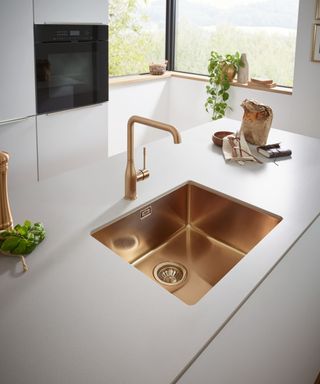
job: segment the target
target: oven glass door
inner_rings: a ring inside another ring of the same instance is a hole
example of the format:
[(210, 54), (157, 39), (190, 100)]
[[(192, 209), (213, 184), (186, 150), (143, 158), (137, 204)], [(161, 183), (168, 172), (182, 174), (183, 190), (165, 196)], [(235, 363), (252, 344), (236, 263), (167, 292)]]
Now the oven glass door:
[(107, 41), (97, 41), (95, 42), (81, 42), (39, 43), (35, 45), (36, 61), (37, 106), (37, 112), (38, 114), (51, 112), (94, 104), (106, 101), (108, 97), (108, 84)]

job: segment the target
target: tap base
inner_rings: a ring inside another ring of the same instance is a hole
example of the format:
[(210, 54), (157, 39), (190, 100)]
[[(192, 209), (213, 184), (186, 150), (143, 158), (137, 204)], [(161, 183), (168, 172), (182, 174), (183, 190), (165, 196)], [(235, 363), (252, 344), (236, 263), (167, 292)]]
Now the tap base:
[(137, 181), (142, 181), (149, 177), (150, 177), (150, 173), (149, 170), (145, 169), (140, 169), (137, 173), (136, 178), (137, 176)]

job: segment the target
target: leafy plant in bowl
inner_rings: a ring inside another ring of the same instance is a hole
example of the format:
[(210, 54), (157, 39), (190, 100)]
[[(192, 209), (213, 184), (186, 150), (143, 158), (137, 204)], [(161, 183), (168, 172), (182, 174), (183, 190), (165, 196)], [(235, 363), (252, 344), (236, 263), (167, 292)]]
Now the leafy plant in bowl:
[(210, 57), (208, 67), (209, 81), (209, 85), (206, 86), (208, 97), (205, 104), (206, 111), (212, 114), (212, 120), (216, 120), (224, 117), (227, 108), (230, 107), (227, 102), (229, 98), (229, 92), (230, 84), (241, 66), (245, 66), (241, 60), (241, 56), (238, 51), (234, 55), (230, 54), (222, 55), (215, 51), (212, 51)]
[(27, 272), (28, 267), (25, 261), (24, 255), (30, 254), (36, 247), (45, 238), (46, 234), (44, 227), (42, 223), (31, 223), (30, 221), (26, 220), (23, 225), (17, 224), (14, 228), (10, 229), (0, 232), (0, 252), (6, 255), (19, 256), (21, 260), (23, 266), (23, 270)]

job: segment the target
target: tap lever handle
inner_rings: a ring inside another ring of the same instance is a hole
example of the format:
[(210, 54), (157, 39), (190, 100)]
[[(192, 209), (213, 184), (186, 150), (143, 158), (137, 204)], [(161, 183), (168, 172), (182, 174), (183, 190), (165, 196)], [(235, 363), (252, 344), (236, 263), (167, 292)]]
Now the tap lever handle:
[(143, 147), (143, 168), (145, 171), (146, 167), (146, 162), (147, 152), (146, 147)]
[(149, 171), (146, 168), (146, 160), (147, 154), (146, 147), (143, 147), (143, 169), (139, 169), (139, 171), (137, 173), (137, 181), (141, 181), (149, 177), (150, 175)]

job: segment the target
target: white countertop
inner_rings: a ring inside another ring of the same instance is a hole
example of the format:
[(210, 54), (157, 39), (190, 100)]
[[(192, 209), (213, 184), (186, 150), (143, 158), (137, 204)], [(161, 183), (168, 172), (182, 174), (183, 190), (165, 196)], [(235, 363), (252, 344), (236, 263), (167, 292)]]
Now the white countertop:
[[(1, 381), (5, 384), (32, 384), (143, 383), (162, 384), (172, 382), (203, 346), (215, 335), (308, 226), (320, 211), (320, 163), (318, 155), (319, 140), (276, 130), (271, 131), (269, 142), (280, 141), (293, 152), (292, 159), (279, 161), (277, 166), (272, 161), (263, 165), (253, 164), (226, 164), (219, 148), (212, 145), (211, 136), (215, 130), (236, 130), (240, 123), (229, 118), (197, 127), (182, 134), (182, 144), (174, 146), (170, 137), (148, 145), (148, 167), (152, 177), (137, 185), (138, 199), (132, 203), (123, 199), (126, 156), (122, 154), (105, 161), (28, 186), (23, 190), (10, 192), (10, 199), (15, 222), (22, 222), (27, 218), (33, 221), (43, 221), (47, 230), (47, 238), (27, 259), (31, 271), (20, 275), (21, 267), (17, 260), (7, 257), (0, 257), (0, 363)], [(153, 282), (89, 235), (94, 229), (187, 181), (191, 180), (283, 217), (281, 223), (251, 251), (212, 289), (196, 305), (188, 306)], [(136, 164), (139, 165), (140, 154), (136, 154)]]

